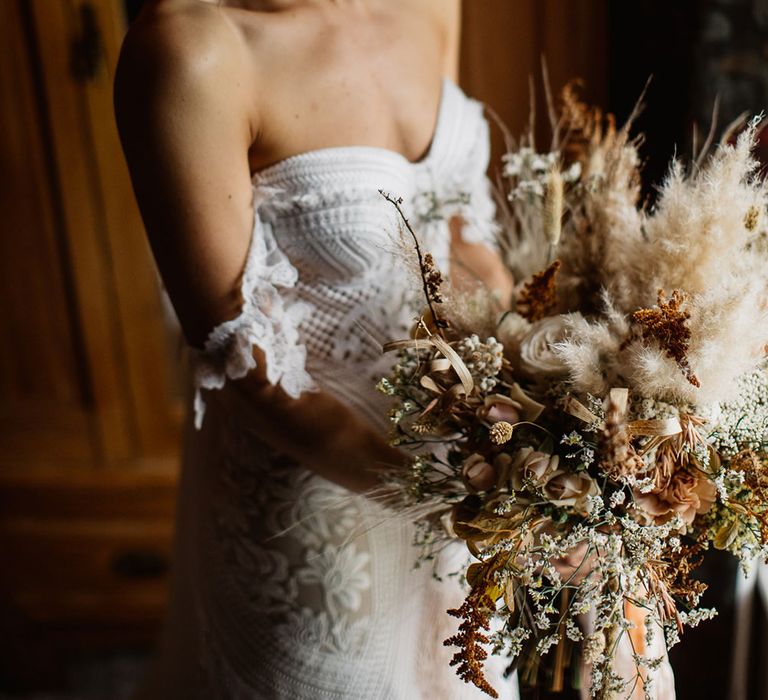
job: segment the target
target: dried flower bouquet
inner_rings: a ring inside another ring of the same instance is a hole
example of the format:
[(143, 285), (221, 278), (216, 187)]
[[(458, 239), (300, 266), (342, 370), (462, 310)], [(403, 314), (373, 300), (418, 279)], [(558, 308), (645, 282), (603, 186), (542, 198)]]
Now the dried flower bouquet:
[(687, 168), (674, 162), (653, 210), (641, 206), (638, 143), (566, 88), (558, 115), (552, 110), (553, 141), (547, 153), (537, 153), (530, 137), (509, 146), (504, 171), (506, 198), (498, 244), (518, 284), (510, 307), (498, 313), (490, 294), (454, 292), (416, 242), (427, 306), (409, 338), (388, 344), (397, 362), (378, 388), (392, 398), (393, 443), (414, 451), (411, 473), (393, 480), (401, 504), (417, 521), (422, 560), (433, 559), (446, 544), (463, 539), (474, 560), (463, 573), (468, 592), (462, 607), (448, 612), (459, 619), (458, 632), (445, 643), (459, 648), (452, 660), (460, 677), (496, 697), (482, 669), (489, 653), (505, 655), (523, 683), (559, 689), (578, 676), (594, 698), (664, 697), (666, 647), (677, 642), (681, 631), (715, 614), (698, 606), (705, 587), (692, 576), (707, 547), (732, 551), (746, 566), (768, 554), (768, 374), (765, 367), (768, 324), (766, 185), (751, 154), (759, 124), (749, 123), (732, 145), (726, 142)]

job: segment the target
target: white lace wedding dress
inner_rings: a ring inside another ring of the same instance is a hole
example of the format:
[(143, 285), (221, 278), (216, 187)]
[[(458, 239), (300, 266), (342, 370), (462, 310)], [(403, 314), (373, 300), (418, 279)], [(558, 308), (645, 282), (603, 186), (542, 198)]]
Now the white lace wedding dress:
[[(464, 235), (480, 241), (491, 229), (494, 209), (485, 172), (489, 155), (488, 130), (480, 104), (467, 98), (454, 84), (445, 79), (435, 132), (428, 155), (416, 164), (389, 150), (369, 147), (330, 148), (299, 154), (268, 168), (254, 177), (254, 232), (242, 284), (242, 314), (214, 330), (196, 364), (195, 428), (188, 432), (180, 495), (177, 551), (170, 618), (158, 661), (150, 674), (143, 696), (157, 700), (170, 698), (404, 700), (486, 698), (456, 677), (448, 663), (453, 651), (442, 644), (458, 624), (445, 610), (459, 605), (464, 595), (457, 580), (434, 581), (431, 567), (414, 568), (413, 530), (408, 522), (392, 517), (364, 497), (355, 496), (269, 450), (249, 428), (250, 407), (229, 390), (227, 379), (242, 377), (253, 365), (252, 345), (265, 351), (268, 378), (294, 397), (314, 387), (333, 394), (387, 432), (386, 401), (373, 387), (393, 360), (381, 352), (382, 342), (402, 338), (413, 321), (413, 285), (398, 250), (400, 235), (396, 212), (378, 193), (379, 188), (401, 197), (425, 246), (447, 270), (449, 238), (447, 218), (459, 213), (467, 220)], [(489, 677), (504, 699), (518, 697), (514, 679), (501, 678), (502, 663), (489, 663)]]

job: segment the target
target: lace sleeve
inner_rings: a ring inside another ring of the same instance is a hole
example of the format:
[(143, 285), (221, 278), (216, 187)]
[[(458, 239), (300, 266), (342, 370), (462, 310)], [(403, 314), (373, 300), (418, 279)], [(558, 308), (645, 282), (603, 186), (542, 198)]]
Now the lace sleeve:
[(461, 234), (464, 242), (495, 245), (498, 228), (496, 221), (496, 208), (491, 181), (487, 175), (490, 157), (490, 133), (488, 123), (483, 114), (484, 106), (475, 100), (467, 100), (466, 109), (475, 112), (466, 122), (471, 125), (465, 138), (464, 164), (456, 173), (453, 184), (454, 194), (448, 201), (453, 205), (448, 208), (448, 216), (459, 216), (465, 221)]
[(423, 229), (447, 229), (447, 222), (454, 217), (461, 217), (464, 222), (461, 233), (463, 240), (470, 243), (485, 243), (495, 248), (497, 238), (496, 207), (491, 183), (486, 173), (490, 158), (490, 136), (488, 123), (483, 115), (484, 107), (480, 102), (463, 98), (455, 108), (461, 112), (451, 123), (450, 128), (437, 131), (435, 138), (443, 148), (450, 155), (435, 168), (423, 168), (418, 172), (417, 195), (413, 203), (413, 213), (417, 224)]
[(195, 398), (194, 402), (195, 426), (198, 430), (202, 425), (205, 409), (202, 390), (222, 389), (228, 379), (240, 379), (257, 366), (252, 352), (255, 345), (264, 353), (266, 377), (271, 384), (280, 385), (289, 396), (296, 398), (305, 391), (314, 389), (314, 383), (305, 368), (306, 349), (299, 339), (298, 326), (310, 311), (307, 304), (292, 299), (282, 291), (294, 287), (298, 278), (297, 271), (276, 243), (271, 226), (260, 219), (259, 208), (273, 192), (266, 187), (254, 187), (253, 194), (254, 221), (252, 235), (241, 285), (242, 306), (238, 316), (215, 327), (209, 335), (202, 350), (193, 352)]

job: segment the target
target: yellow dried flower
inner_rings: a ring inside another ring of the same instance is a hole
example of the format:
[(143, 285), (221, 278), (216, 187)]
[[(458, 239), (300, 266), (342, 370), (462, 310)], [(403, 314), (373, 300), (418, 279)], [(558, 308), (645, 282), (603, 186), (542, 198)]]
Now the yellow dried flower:
[(506, 421), (498, 421), (490, 428), (490, 437), (493, 443), (497, 445), (502, 445), (510, 440), (514, 431), (514, 426)]
[(435, 431), (436, 427), (433, 421), (428, 419), (426, 420), (419, 420), (413, 423), (411, 427), (412, 432), (418, 435), (425, 435)]

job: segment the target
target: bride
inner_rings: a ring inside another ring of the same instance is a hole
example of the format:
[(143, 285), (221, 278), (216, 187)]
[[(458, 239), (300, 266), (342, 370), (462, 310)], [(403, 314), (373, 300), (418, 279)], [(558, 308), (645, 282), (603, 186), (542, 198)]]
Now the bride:
[[(511, 285), (486, 240), (491, 231), (494, 209), (485, 175), (489, 155), (488, 128), (479, 106), (455, 86), (460, 8), (455, 0), (150, 0), (125, 40), (116, 82), (116, 114), (136, 193), (157, 264), (194, 357), (195, 415), (187, 436), (181, 482), (172, 599), (165, 635), (141, 696), (148, 698), (317, 698), (402, 700), (484, 697), (454, 675), (443, 640), (452, 633), (452, 620), (444, 612), (464, 598), (456, 580), (437, 581), (430, 567), (414, 568), (413, 529), (360, 494), (377, 484), (380, 468), (405, 464), (404, 456), (386, 443), (386, 408), (372, 387), (392, 359), (381, 356), (381, 342), (402, 337), (413, 320), (412, 289), (393, 211), (378, 189), (402, 198), (426, 248), (455, 279), (477, 279), (506, 295)], [(501, 678), (503, 664), (488, 674), (504, 698), (517, 697), (515, 684)]]

